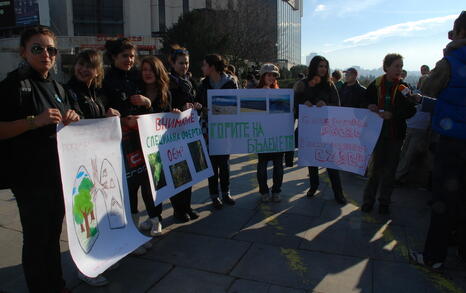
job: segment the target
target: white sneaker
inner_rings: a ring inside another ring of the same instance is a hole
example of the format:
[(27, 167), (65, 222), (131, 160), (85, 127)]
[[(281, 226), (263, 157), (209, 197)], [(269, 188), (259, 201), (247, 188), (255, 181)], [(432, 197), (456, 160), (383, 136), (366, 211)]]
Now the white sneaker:
[(162, 225), (158, 217), (157, 217), (150, 219), (150, 221), (152, 226), (151, 227), (150, 235), (153, 236), (158, 236), (162, 234)]
[(139, 229), (145, 231), (151, 230), (153, 225), (151, 219), (149, 218), (143, 222), (139, 225)]
[(265, 193), (267, 194), (262, 194), (261, 196), (261, 200), (264, 204), (265, 203), (270, 201), (270, 197), (269, 193)]
[(89, 277), (78, 271), (78, 278), (90, 286), (96, 287), (103, 286), (104, 286), (110, 283), (109, 282), (103, 275), (98, 275), (97, 277), (93, 278)]
[(272, 196), (271, 201), (274, 202), (280, 202), (281, 200), (280, 193), (272, 193)]
[(134, 250), (131, 254), (135, 256), (140, 256), (146, 254), (147, 252), (147, 251), (143, 244), (142, 246), (141, 246)]

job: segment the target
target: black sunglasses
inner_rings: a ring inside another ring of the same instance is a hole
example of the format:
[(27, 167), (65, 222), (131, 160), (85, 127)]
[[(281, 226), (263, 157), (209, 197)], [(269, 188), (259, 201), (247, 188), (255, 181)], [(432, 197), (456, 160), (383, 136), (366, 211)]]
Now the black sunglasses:
[(31, 53), (35, 55), (39, 55), (43, 53), (45, 49), (46, 50), (48, 51), (49, 56), (55, 56), (58, 54), (58, 50), (57, 48), (52, 46), (45, 48), (41, 46), (37, 45), (33, 45), (31, 48)]

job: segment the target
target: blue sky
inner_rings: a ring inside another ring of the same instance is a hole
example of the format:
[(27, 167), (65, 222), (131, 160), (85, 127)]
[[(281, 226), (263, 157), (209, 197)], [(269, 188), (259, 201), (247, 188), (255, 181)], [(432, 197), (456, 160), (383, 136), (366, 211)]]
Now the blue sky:
[(404, 55), (404, 67), (408, 70), (418, 70), (423, 63), (433, 67), (442, 56), (442, 50), (448, 42), (447, 34), (452, 28), (454, 20), (466, 6), (466, 1), (460, 0), (304, 0), (304, 15), (302, 19), (302, 62), (305, 63), (305, 56), (313, 51), (324, 56), (330, 61), (330, 67), (343, 69), (355, 65), (368, 69), (381, 67), (383, 57), (388, 53), (396, 52)]

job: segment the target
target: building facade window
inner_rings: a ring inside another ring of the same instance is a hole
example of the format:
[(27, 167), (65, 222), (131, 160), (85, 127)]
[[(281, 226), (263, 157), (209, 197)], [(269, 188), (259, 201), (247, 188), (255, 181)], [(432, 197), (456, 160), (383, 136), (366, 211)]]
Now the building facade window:
[(277, 0), (277, 11), (278, 38), (277, 59), (289, 66), (297, 65), (301, 63), (301, 15), (300, 10), (296, 10), (288, 1)]
[(161, 32), (165, 32), (166, 30), (166, 21), (165, 4), (165, 0), (158, 0), (159, 8), (159, 31)]
[(206, 0), (206, 8), (208, 9), (212, 9), (212, 0)]
[(183, 0), (183, 14), (188, 13), (189, 11), (189, 0)]
[(100, 34), (109, 35), (114, 35), (123, 34), (124, 30), (123, 23), (123, 0), (73, 0), (73, 16), (74, 34), (78, 36), (91, 36)]

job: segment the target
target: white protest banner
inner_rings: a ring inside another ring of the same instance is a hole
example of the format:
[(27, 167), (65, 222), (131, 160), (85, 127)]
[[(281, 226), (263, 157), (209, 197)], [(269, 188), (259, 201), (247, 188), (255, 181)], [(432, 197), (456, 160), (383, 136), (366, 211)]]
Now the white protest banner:
[(354, 108), (326, 106), (327, 107), (310, 107), (303, 105), (299, 105), (298, 140), (298, 166), (308, 166), (325, 167), (347, 171), (362, 175), (364, 174), (370, 157), (377, 141), (382, 127), (383, 121), (378, 115), (366, 109), (358, 109)]
[(255, 153), (281, 152), (294, 150), (294, 116), (293, 112), (294, 100), (294, 93), (292, 89), (240, 89), (236, 90), (208, 90), (208, 129), (209, 153), (213, 155)]
[(66, 126), (59, 126), (57, 132), (57, 141), (64, 198), (69, 246), (72, 258), (81, 272), (90, 277), (96, 277), (112, 265), (144, 243), (150, 240), (139, 232), (135, 226), (131, 217), (123, 157), (121, 147), (121, 129), (119, 117), (112, 118), (83, 120)]
[(196, 111), (189, 109), (180, 114), (172, 113), (164, 113), (143, 115), (138, 118), (138, 125), (142, 149), (147, 167), (154, 199), (156, 205), (162, 202), (172, 196), (213, 175), (213, 173), (210, 160), (208, 156), (206, 146)]

